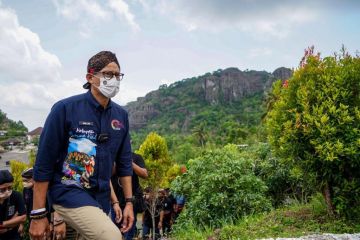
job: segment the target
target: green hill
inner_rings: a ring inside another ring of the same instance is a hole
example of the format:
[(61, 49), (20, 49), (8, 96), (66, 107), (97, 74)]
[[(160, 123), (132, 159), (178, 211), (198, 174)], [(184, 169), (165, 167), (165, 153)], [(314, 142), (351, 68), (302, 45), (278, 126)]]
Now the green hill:
[[(219, 145), (224, 145), (228, 143), (242, 144), (251, 140), (257, 129), (265, 112), (264, 100), (267, 92), (274, 81), (279, 79), (286, 80), (292, 75), (292, 70), (285, 68), (278, 68), (273, 73), (251, 70), (241, 71), (236, 68), (228, 68), (224, 70), (219, 70), (199, 76), (182, 80), (169, 85), (161, 85), (158, 90), (153, 91), (133, 102), (128, 103), (125, 108), (129, 111), (130, 126), (134, 145), (136, 149), (150, 131), (155, 131), (166, 137), (170, 150), (177, 155), (190, 150), (190, 146)], [(180, 162), (186, 161), (188, 157), (181, 157)]]
[(8, 118), (6, 114), (0, 110), (0, 131), (4, 131), (6, 132), (5, 136), (0, 136), (0, 140), (2, 140), (6, 139), (10, 137), (19, 136), (24, 136), (28, 131), (28, 130), (25, 126), (22, 121), (17, 121), (17, 122)]

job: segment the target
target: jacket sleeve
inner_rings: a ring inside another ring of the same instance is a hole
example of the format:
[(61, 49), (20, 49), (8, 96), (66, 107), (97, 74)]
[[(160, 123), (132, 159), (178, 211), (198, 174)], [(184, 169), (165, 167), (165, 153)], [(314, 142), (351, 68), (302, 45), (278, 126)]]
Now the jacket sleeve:
[(116, 159), (116, 166), (117, 174), (119, 177), (126, 176), (131, 176), (133, 175), (132, 162), (132, 154), (130, 141), (129, 126), (128, 116), (126, 113), (125, 120), (125, 130), (126, 132), (118, 153), (119, 153)]
[(60, 101), (53, 106), (50, 113), (47, 118), (42, 132), (40, 138), (38, 151), (34, 168), (34, 181), (49, 181), (53, 179), (54, 171), (56, 162), (65, 146), (67, 133), (66, 132), (66, 112), (64, 103)]

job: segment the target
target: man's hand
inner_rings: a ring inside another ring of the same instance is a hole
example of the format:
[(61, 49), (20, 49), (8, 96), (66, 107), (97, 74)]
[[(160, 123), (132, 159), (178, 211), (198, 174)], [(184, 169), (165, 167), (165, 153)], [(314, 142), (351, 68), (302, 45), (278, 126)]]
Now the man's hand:
[(65, 240), (66, 236), (66, 226), (65, 222), (62, 222), (62, 223), (55, 226), (52, 225), (53, 235), (54, 235), (56, 240)]
[(50, 230), (49, 223), (47, 218), (43, 218), (41, 219), (33, 219), (31, 222), (29, 232), (32, 240), (43, 240), (47, 238), (50, 234)]
[(20, 224), (18, 230), (19, 235), (22, 237), (24, 234), (24, 224)]
[(123, 221), (121, 229), (121, 232), (125, 233), (126, 232), (130, 230), (133, 224), (134, 220), (133, 204), (131, 203), (126, 203), (126, 205), (124, 209), (123, 217)]
[(158, 229), (162, 229), (162, 223), (161, 220), (158, 224)]
[(115, 215), (115, 221), (116, 223), (120, 223), (120, 222), (122, 218), (122, 213), (121, 209), (119, 205), (119, 203), (115, 203), (114, 205), (113, 203), (113, 208)]

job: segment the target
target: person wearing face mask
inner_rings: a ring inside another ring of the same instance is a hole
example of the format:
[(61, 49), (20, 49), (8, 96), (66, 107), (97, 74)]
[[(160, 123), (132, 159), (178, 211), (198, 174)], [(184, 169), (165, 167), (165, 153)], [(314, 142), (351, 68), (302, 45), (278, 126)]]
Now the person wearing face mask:
[(19, 225), (24, 223), (26, 220), (26, 214), (24, 202), (21, 193), (12, 190), (13, 181), (14, 181), (13, 177), (8, 170), (0, 170), (0, 239), (3, 240), (7, 239), (16, 240), (20, 239), (20, 235), (18, 231)]
[[(40, 138), (38, 151), (34, 169), (34, 192), (33, 209), (30, 214), (31, 221), (30, 234), (33, 240), (45, 239), (49, 234), (49, 224), (45, 214), (46, 192), (53, 207), (63, 220), (80, 234), (82, 239), (98, 239), (105, 240), (122, 239), (121, 232), (127, 232), (131, 227), (134, 219), (133, 212), (133, 199), (131, 183), (132, 165), (128, 113), (111, 99), (118, 93), (123, 74), (118, 61), (114, 53), (107, 51), (101, 51), (88, 60), (86, 79), (87, 83), (83, 87), (89, 90), (85, 93), (61, 100), (54, 105), (46, 121)], [(123, 187), (126, 204), (123, 213), (123, 223), (120, 231), (108, 216), (111, 204), (118, 204), (111, 201), (110, 179), (113, 164), (116, 163), (116, 173)]]

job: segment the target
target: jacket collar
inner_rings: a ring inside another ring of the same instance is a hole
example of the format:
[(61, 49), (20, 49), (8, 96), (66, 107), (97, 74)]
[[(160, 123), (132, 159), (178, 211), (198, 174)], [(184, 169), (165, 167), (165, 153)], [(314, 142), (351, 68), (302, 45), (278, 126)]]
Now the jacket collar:
[[(91, 92), (91, 90), (90, 90), (86, 93), (86, 97), (90, 104), (97, 109), (101, 111), (105, 109), (101, 105), (100, 105)], [(110, 98), (107, 106), (106, 106), (105, 110), (110, 109), (112, 107), (113, 103)]]

